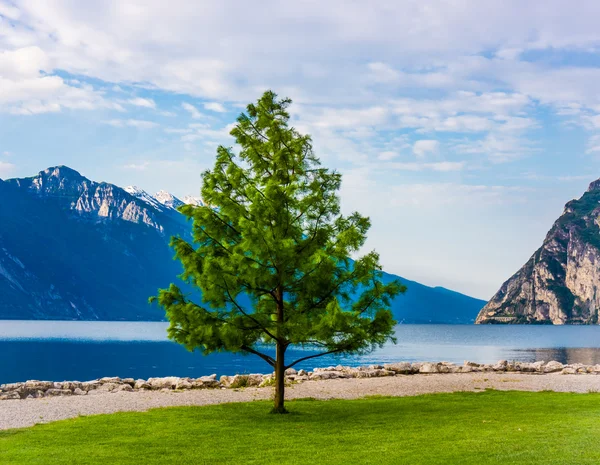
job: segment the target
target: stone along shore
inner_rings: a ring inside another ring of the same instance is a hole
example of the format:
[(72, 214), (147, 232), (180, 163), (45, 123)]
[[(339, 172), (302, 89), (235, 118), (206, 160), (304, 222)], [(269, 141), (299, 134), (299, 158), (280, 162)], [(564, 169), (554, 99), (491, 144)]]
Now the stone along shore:
[[(55, 382), (31, 380), (24, 382), (0, 385), (0, 400), (14, 400), (69, 396), (78, 396), (137, 391), (185, 391), (203, 389), (232, 389), (250, 387), (263, 387), (274, 386), (274, 374), (249, 374), (218, 377), (214, 375), (197, 378), (188, 378), (172, 377), (141, 379), (108, 377), (86, 382), (72, 381)], [(391, 377), (401, 375), (474, 373), (506, 373), (539, 375), (548, 374), (583, 375), (600, 375), (600, 365), (591, 365), (575, 364), (565, 365), (557, 361), (528, 363), (524, 362), (510, 362), (503, 360), (493, 364), (482, 364), (466, 361), (462, 366), (447, 362), (433, 363), (429, 362), (419, 363), (400, 362), (391, 364), (356, 367), (341, 366), (322, 368), (316, 368), (312, 371), (289, 369), (286, 373), (287, 382), (295, 384), (310, 381)]]

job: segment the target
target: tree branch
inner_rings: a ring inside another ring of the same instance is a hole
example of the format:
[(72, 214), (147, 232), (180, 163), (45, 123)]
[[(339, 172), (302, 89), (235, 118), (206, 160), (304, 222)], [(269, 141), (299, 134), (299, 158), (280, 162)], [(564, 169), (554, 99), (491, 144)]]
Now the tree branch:
[(322, 356), (340, 352), (344, 351), (346, 349), (341, 348), (337, 349), (308, 356), (301, 358), (297, 360), (291, 364), (285, 367), (286, 370), (296, 365), (297, 364), (310, 359), (315, 358)]
[(248, 346), (243, 345), (240, 348), (245, 351), (254, 354), (258, 356), (264, 360), (270, 365), (271, 365), (273, 368), (275, 364), (275, 360), (271, 357), (267, 355), (257, 351)]

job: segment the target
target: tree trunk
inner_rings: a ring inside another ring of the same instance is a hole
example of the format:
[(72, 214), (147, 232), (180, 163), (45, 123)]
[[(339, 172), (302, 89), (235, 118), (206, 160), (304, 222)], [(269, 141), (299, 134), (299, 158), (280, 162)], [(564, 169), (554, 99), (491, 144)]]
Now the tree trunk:
[(275, 369), (276, 381), (274, 401), (274, 406), (272, 413), (282, 414), (287, 412), (284, 405), (285, 397), (285, 363), (284, 359), (285, 355), (285, 346), (281, 342), (277, 342), (276, 351), (276, 360)]

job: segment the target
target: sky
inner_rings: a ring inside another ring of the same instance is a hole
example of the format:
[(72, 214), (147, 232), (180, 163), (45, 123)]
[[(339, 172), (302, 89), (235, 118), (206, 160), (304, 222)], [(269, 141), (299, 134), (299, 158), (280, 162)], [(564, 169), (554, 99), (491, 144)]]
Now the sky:
[(214, 2), (178, 0), (0, 0), (0, 178), (31, 176), (50, 166), (67, 165), (93, 180), (140, 187), (152, 193), (164, 188), (178, 196), (199, 195), (201, 172), (213, 165), (217, 146), (235, 144), (228, 134), (239, 113), (268, 89), (293, 100), (290, 124), (313, 138), (315, 152), (325, 166), (343, 173), (342, 205), (344, 212), (359, 211), (373, 222), (365, 250), (377, 249), (385, 270), (428, 285), (446, 287), (487, 300), (535, 252), (567, 201), (581, 196), (590, 182), (600, 177), (600, 1), (424, 0), (250, 2), (225, 0)]

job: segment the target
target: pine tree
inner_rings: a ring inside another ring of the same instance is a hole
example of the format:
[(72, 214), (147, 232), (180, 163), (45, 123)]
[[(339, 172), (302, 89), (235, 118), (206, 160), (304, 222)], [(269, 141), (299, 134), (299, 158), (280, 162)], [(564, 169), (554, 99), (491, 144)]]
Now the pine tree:
[[(168, 289), (161, 289), (155, 298), (164, 309), (170, 322), (168, 333), (170, 338), (191, 350), (199, 349), (205, 354), (222, 351), (257, 355), (274, 368), (276, 384), (273, 412), (284, 413), (285, 370), (305, 360), (328, 354), (365, 353), (393, 339), (394, 320), (389, 309), (391, 300), (406, 289), (398, 281), (383, 285), (378, 253), (372, 252), (354, 261), (349, 257), (363, 246), (371, 221), (357, 212), (346, 217), (341, 214), (338, 193), (342, 179), (340, 174), (322, 167), (313, 152), (310, 137), (298, 133), (289, 123), (289, 99), (278, 100), (276, 94), (268, 90), (255, 104), (247, 105), (247, 112), (240, 115), (231, 133), (240, 147), (237, 156), (231, 148), (218, 147), (214, 168), (203, 173), (202, 195), (206, 206), (182, 206), (179, 211), (193, 221), (193, 244), (177, 236), (170, 242), (184, 268), (181, 278), (201, 290), (202, 302), (194, 302), (173, 283)], [(291, 362), (285, 361), (286, 350), (292, 346), (316, 348), (316, 352)], [(275, 346), (275, 356), (269, 355), (264, 347)]]

